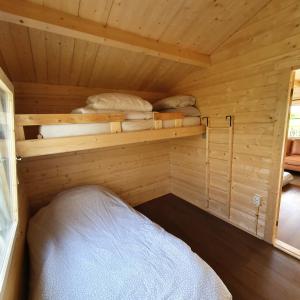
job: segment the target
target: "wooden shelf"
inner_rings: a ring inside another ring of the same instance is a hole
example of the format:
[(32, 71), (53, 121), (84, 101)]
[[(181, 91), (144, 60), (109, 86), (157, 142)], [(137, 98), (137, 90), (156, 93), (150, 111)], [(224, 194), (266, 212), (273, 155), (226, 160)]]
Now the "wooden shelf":
[(147, 142), (168, 139), (178, 138), (199, 135), (205, 132), (205, 126), (201, 125), (197, 126), (173, 128), (148, 130), (132, 132), (101, 134), (97, 135), (79, 136), (57, 138), (41, 139), (25, 140), (16, 142), (17, 155), (23, 157), (29, 157), (61, 153), (107, 147), (125, 145), (135, 143)]
[[(153, 113), (153, 129), (130, 132), (121, 132), (121, 122), (124, 121), (124, 114), (88, 114), (84, 115), (80, 114), (52, 114), (45, 115), (41, 114), (33, 115), (15, 115), (15, 124), (17, 156), (24, 157), (29, 157), (54, 154), (69, 152), (102, 148), (138, 143), (185, 137), (199, 135), (205, 132), (205, 126), (201, 125), (196, 126), (182, 127), (184, 117), (182, 113)], [(97, 123), (100, 122), (110, 122), (111, 132), (106, 134), (102, 134), (64, 137), (40, 139), (33, 139), (25, 140), (24, 127), (29, 126), (52, 124), (72, 124)], [(174, 128), (162, 128), (162, 120), (174, 120)]]

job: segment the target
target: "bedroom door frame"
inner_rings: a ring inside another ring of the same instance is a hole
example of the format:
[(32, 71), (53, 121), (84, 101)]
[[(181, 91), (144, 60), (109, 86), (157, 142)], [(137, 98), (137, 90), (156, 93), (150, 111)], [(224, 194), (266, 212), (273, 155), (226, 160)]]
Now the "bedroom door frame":
[[(275, 247), (299, 259), (300, 259), (300, 252), (294, 250), (296, 249), (292, 247), (277, 239), (278, 222), (280, 211), (280, 206), (282, 194), (282, 185), (284, 165), (284, 159), (287, 147), (288, 137), (288, 132), (290, 116), (290, 107), (291, 107), (293, 91), (295, 79), (295, 71), (300, 69), (300, 66), (291, 68), (288, 73), (283, 72), (282, 77), (289, 79), (280, 83), (283, 84), (281, 91), (281, 93), (279, 89), (279, 104), (277, 108), (282, 109), (282, 114), (279, 113), (277, 123), (278, 130), (275, 127), (274, 134), (279, 136), (277, 137), (275, 135), (275, 141), (277, 139), (278, 144), (280, 150), (278, 154), (280, 154), (279, 159), (277, 164), (277, 168), (273, 169), (275, 171), (274, 176), (273, 184), (277, 182), (274, 186), (273, 191), (271, 185), (270, 194), (274, 193), (275, 196), (274, 211), (273, 215), (271, 219), (269, 219), (269, 224), (267, 224), (268, 219), (267, 217), (266, 224), (266, 228), (271, 222), (272, 228), (271, 242)], [(269, 201), (273, 199), (269, 195)], [(285, 94), (285, 102), (283, 98)], [(281, 101), (282, 105), (279, 105)], [(282, 119), (279, 119), (281, 115)], [(277, 179), (276, 177), (277, 173), (278, 175)], [(267, 235), (265, 238), (268, 239)], [(267, 206), (270, 208), (270, 205)], [(276, 159), (275, 164), (276, 166)]]
[(287, 126), (288, 122), (291, 91), (294, 83), (294, 77), (295, 75), (294, 70), (299, 68), (295, 67), (293, 68), (286, 68), (280, 71), (276, 92), (277, 96), (277, 104), (275, 109), (274, 120), (275, 118), (272, 146), (272, 150), (271, 160), (272, 164), (270, 170), (270, 177), (267, 202), (266, 215), (264, 234), (264, 240), (271, 244), (274, 244), (276, 229), (277, 216), (281, 194), (282, 175), (283, 163), (286, 140)]

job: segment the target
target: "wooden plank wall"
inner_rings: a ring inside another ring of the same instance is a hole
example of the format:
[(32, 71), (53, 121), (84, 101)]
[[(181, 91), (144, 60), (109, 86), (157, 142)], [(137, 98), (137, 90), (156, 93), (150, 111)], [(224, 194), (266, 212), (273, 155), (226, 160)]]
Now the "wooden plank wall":
[(204, 136), (200, 137), (192, 137), (181, 139), (177, 139), (171, 142), (170, 156), (171, 186), (171, 191), (176, 195), (188, 201), (201, 208), (206, 209), (208, 201), (205, 191), (206, 187), (205, 186), (205, 149), (206, 141)]
[(132, 205), (136, 205), (146, 201), (170, 192), (169, 181), (169, 142), (156, 142), (154, 143), (147, 143), (118, 147), (88, 151), (75, 152), (62, 155), (24, 159), (19, 165), (19, 176), (25, 188), (32, 209), (35, 209), (48, 202), (51, 197), (64, 189), (79, 185), (90, 184), (99, 184), (111, 189)]
[(85, 106), (87, 97), (91, 95), (108, 92), (112, 92), (129, 93), (137, 95), (151, 102), (162, 98), (167, 94), (163, 93), (136, 91), (121, 90), (98, 88), (71, 86), (47, 84), (20, 82), (14, 82), (15, 94), (15, 109), (16, 113), (69, 113), (74, 109), (80, 107)]
[[(115, 48), (68, 36), (63, 36), (65, 30), (60, 30), (57, 34), (6, 22), (0, 22), (0, 65), (13, 81), (37, 82), (41, 83), (98, 87), (104, 86), (109, 88), (166, 91), (192, 72), (196, 71), (197, 67), (166, 60), (161, 57), (153, 57), (144, 53)], [(185, 48), (202, 53), (209, 54), (247, 20), (257, 13), (269, 0), (236, 1), (232, 0), (222, 0), (221, 4), (210, 0), (194, 0), (160, 1), (156, 2), (152, 0), (135, 1), (119, 0), (67, 0), (63, 1), (39, 0), (30, 0), (34, 3), (79, 17), (75, 24), (79, 22), (79, 18), (99, 22), (99, 33), (103, 24), (108, 31), (112, 28), (126, 32), (121, 37), (136, 43), (128, 33), (133, 33), (146, 38), (149, 46), (149, 40), (156, 43), (155, 48), (168, 48), (172, 45), (186, 56)], [(106, 44), (110, 43), (107, 35)], [(82, 25), (83, 29), (89, 27)]]
[[(235, 119), (233, 153), (232, 194), (231, 199), (230, 218), (226, 220), (268, 241), (272, 241), (273, 220), (278, 192), (280, 161), (282, 153), (281, 148), (283, 141), (285, 120), (287, 111), (288, 87), (292, 67), (300, 67), (300, 6), (298, 0), (273, 0), (253, 18), (243, 26), (212, 54), (212, 65), (209, 69), (192, 74), (174, 88), (171, 92), (176, 93), (187, 93), (194, 94), (198, 99), (198, 104), (203, 116), (209, 116), (212, 122), (217, 122), (224, 119), (226, 115), (234, 115)], [(202, 207), (206, 200), (205, 190), (204, 141), (193, 138), (174, 142), (172, 147), (171, 164), (172, 192)], [(264, 198), (259, 210), (252, 204), (251, 199), (256, 192)]]
[[(135, 205), (170, 192), (169, 167), (169, 142), (154, 142), (104, 149), (68, 153), (61, 155), (46, 156), (22, 160), (18, 165), (18, 174), (28, 197), (31, 209), (35, 209), (44, 204), (55, 194), (64, 189), (83, 184), (101, 184), (112, 189), (131, 204)], [(110, 90), (66, 86), (20, 83), (14, 83), (16, 96), (16, 112), (21, 113), (65, 113), (74, 108), (84, 105), (87, 96), (92, 94)], [(134, 93), (151, 100), (163, 97), (161, 93), (123, 91), (121, 92)]]

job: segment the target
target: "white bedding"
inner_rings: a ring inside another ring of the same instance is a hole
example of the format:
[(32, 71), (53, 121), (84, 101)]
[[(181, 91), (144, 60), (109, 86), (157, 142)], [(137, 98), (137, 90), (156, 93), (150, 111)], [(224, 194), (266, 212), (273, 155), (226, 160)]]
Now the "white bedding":
[[(39, 131), (41, 135), (45, 138), (65, 137), (70, 136), (79, 136), (86, 135), (101, 134), (110, 133), (110, 125), (107, 121), (107, 123), (81, 124), (72, 124), (50, 125), (44, 125), (40, 126)], [(133, 120), (129, 121), (122, 121), (122, 131), (125, 132), (138, 131), (150, 129), (153, 129), (153, 120)], [(200, 124), (200, 117), (186, 117), (183, 121), (183, 126), (194, 126)], [(163, 128), (168, 128), (175, 127), (175, 120), (163, 120)]]
[(144, 216), (128, 206), (112, 193), (98, 186), (84, 186), (71, 189), (61, 193), (46, 207), (40, 210), (30, 221), (28, 234), (31, 268), (30, 293), (30, 299), (39, 300), (68, 300), (135, 299), (139, 300), (150, 299), (156, 300), (163, 299), (189, 300), (200, 299), (214, 300), (219, 299), (231, 299), (230, 293), (215, 272), (182, 241), (167, 232)]
[(288, 172), (284, 171), (283, 174), (282, 186), (284, 186), (288, 184), (294, 179), (293, 175)]
[[(110, 133), (110, 122), (100, 123), (76, 124), (72, 124), (52, 125), (42, 125), (39, 130), (40, 134), (45, 138), (65, 137), (70, 136), (79, 136), (86, 135), (101, 134)], [(133, 120), (131, 121), (123, 121), (121, 126), (123, 132), (137, 131), (145, 130), (153, 128), (153, 120)]]

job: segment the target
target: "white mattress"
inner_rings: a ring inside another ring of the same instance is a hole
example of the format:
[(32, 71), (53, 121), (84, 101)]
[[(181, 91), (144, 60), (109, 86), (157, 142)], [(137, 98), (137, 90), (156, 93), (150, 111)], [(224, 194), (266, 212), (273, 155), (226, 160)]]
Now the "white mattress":
[[(90, 124), (72, 124), (50, 125), (46, 125), (40, 126), (39, 133), (45, 138), (65, 137), (70, 136), (79, 136), (86, 135), (101, 134), (110, 133), (110, 123), (92, 123)], [(138, 131), (150, 129), (153, 129), (153, 120), (132, 120), (128, 121), (122, 121), (122, 131), (125, 132)], [(194, 126), (200, 124), (200, 117), (186, 117), (183, 121), (183, 126)], [(170, 128), (175, 126), (175, 120), (166, 120), (162, 122), (164, 128)]]
[[(185, 117), (183, 120), (183, 125), (184, 127), (200, 125), (200, 117)], [(164, 120), (163, 123), (163, 128), (170, 128), (175, 127), (175, 120)]]
[(144, 216), (128, 206), (112, 193), (98, 186), (81, 186), (61, 193), (46, 207), (42, 209), (30, 220), (28, 234), (31, 268), (30, 291), (30, 299), (39, 300), (68, 300), (87, 299), (91, 300), (112, 299), (162, 299), (191, 300), (195, 299), (212, 300), (231, 299), (230, 293), (215, 272), (182, 241), (167, 232)]

